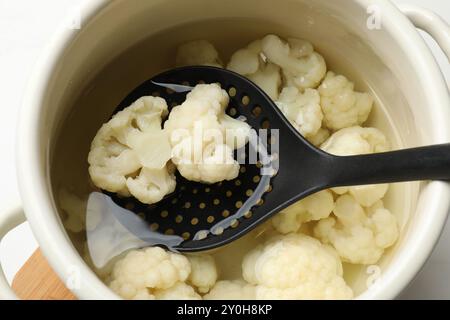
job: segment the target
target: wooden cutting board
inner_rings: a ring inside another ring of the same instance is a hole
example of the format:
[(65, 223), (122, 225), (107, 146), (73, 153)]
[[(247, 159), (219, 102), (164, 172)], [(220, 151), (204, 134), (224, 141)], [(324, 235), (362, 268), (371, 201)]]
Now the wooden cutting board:
[(20, 299), (29, 300), (75, 300), (76, 298), (66, 287), (49, 265), (39, 249), (38, 249), (29, 259), (16, 275), (13, 281), (12, 286), (14, 290)]

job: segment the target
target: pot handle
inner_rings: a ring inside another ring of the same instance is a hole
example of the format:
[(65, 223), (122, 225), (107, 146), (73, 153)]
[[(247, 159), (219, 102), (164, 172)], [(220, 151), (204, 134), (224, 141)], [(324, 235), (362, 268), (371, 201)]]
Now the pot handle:
[[(0, 242), (6, 234), (13, 229), (19, 225), (26, 221), (26, 220), (22, 207), (15, 205), (17, 206), (12, 206), (7, 209), (0, 214)], [(15, 300), (19, 298), (16, 295), (9, 284), (0, 265), (0, 300)]]
[(429, 10), (420, 7), (415, 5), (403, 4), (399, 6), (400, 10), (404, 13), (415, 26), (416, 27), (428, 33), (437, 43), (450, 61), (450, 27), (448, 23), (442, 18), (437, 14)]

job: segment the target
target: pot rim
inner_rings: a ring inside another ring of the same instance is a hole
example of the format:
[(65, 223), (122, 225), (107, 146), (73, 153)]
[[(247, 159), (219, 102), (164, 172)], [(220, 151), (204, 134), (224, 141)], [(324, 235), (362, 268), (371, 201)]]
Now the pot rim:
[[(74, 269), (79, 277), (79, 286), (69, 288), (81, 299), (114, 299), (118, 298), (95, 274), (87, 265), (74, 248), (63, 227), (56, 219), (47, 221), (48, 212), (55, 212), (52, 203), (48, 201), (47, 182), (41, 179), (39, 159), (41, 155), (39, 150), (40, 110), (52, 73), (64, 51), (77, 34), (77, 30), (70, 30), (66, 28), (60, 28), (39, 59), (29, 83), (20, 113), (17, 140), (17, 171), (20, 191), (26, 216), (46, 258), (52, 267), (62, 279), (71, 279), (74, 275)], [(440, 142), (450, 142), (450, 130), (445, 119), (450, 119), (450, 103), (447, 86), (438, 66), (429, 49), (411, 22), (390, 1), (378, 0), (353, 0), (363, 8), (376, 4), (383, 10), (383, 25), (404, 49), (408, 59), (414, 62), (428, 101), (437, 109), (433, 118)], [(432, 181), (429, 186), (432, 190), (433, 195), (437, 201), (430, 202), (429, 212), (433, 212), (431, 222), (424, 225), (402, 252), (396, 268), (392, 268), (378, 281), (376, 286), (360, 295), (358, 299), (391, 299), (398, 295), (410, 282), (428, 258), (444, 227), (450, 205), (450, 183)], [(87, 13), (85, 23), (97, 15), (111, 1), (105, 0), (90, 0), (83, 3), (83, 12)]]

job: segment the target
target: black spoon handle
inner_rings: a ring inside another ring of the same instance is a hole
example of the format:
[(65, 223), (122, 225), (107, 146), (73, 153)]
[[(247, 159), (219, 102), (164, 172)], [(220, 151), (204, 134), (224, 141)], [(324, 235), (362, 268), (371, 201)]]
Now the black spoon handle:
[(423, 180), (450, 180), (450, 144), (443, 144), (441, 145), (436, 145), (376, 154), (339, 157), (335, 156), (330, 159), (330, 187), (386, 183)]

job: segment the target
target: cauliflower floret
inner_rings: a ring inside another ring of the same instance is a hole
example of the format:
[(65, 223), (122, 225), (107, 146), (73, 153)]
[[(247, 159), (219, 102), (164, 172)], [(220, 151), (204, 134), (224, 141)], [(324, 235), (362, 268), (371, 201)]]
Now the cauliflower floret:
[(333, 245), (339, 254), (343, 261), (356, 264), (376, 264), (381, 257), (385, 249), (393, 245), (397, 239), (399, 234), (396, 218), (390, 212), (377, 202), (374, 207), (366, 210), (358, 204), (352, 196), (348, 195), (343, 195), (337, 199), (333, 212), (335, 216), (319, 221), (314, 230), (315, 236), (319, 238), (325, 243), (329, 243)]
[(171, 148), (168, 136), (161, 128), (162, 117), (168, 115), (168, 108), (166, 103), (163, 99), (155, 97), (143, 97), (124, 110), (118, 113), (107, 123), (102, 126), (93, 140), (88, 158), (90, 175), (93, 182), (99, 188), (125, 196), (132, 195), (142, 202), (149, 204), (154, 203), (162, 199), (165, 195), (174, 191), (176, 183), (174, 175), (168, 171), (167, 164), (171, 157)]
[(191, 273), (187, 281), (192, 285), (197, 288), (200, 293), (207, 293), (215, 284), (217, 280), (218, 274), (216, 265), (215, 261), (213, 257), (208, 255), (189, 255), (188, 258), (191, 264)]
[(253, 300), (256, 298), (255, 291), (255, 286), (251, 285), (246, 282), (242, 280), (234, 280), (230, 281), (228, 280), (217, 282), (208, 294), (203, 297), (206, 300)]
[(301, 200), (278, 213), (272, 220), (274, 228), (279, 232), (285, 234), (298, 231), (303, 223), (314, 221), (326, 218), (330, 215), (334, 207), (334, 201), (332, 193), (326, 190), (314, 194), (306, 198)]
[(267, 63), (261, 65), (258, 71), (254, 73), (247, 76), (250, 80), (256, 84), (273, 100), (277, 99), (279, 94), (281, 83), (281, 75), (279, 67), (271, 63)]
[(255, 73), (259, 70), (260, 66), (264, 61), (264, 57), (261, 55), (262, 49), (262, 45), (261, 40), (257, 40), (250, 43), (247, 47), (240, 49), (233, 54), (227, 66), (227, 69), (243, 75), (250, 75)]
[(390, 150), (389, 143), (383, 133), (377, 129), (373, 128), (364, 128), (356, 126), (338, 130), (340, 131), (334, 133), (321, 147), (322, 150), (335, 155), (344, 156), (385, 152)]
[(64, 226), (69, 230), (75, 233), (78, 233), (84, 231), (86, 227), (86, 215), (87, 201), (82, 199), (74, 194), (63, 188), (59, 193), (59, 200), (60, 208), (65, 212), (66, 216), (63, 222)]
[(182, 176), (189, 180), (206, 183), (214, 183), (222, 181), (235, 179), (238, 175), (240, 166), (233, 156), (233, 149), (243, 147), (247, 142), (251, 126), (242, 121), (231, 118), (224, 113), (229, 101), (227, 93), (216, 84), (206, 84), (196, 86), (187, 96), (186, 102), (173, 108), (165, 125), (165, 129), (169, 134), (171, 144), (173, 148), (172, 160)]
[(136, 179), (127, 179), (127, 186), (131, 194), (142, 202), (149, 204), (155, 203), (161, 200), (163, 196), (174, 191), (176, 184), (175, 185), (174, 173), (175, 171), (172, 165), (168, 165), (166, 170), (156, 169), (142, 168), (142, 170)]
[(198, 40), (196, 41), (188, 42), (178, 47), (176, 59), (176, 65), (181, 67), (182, 66), (189, 66), (202, 65), (219, 67), (223, 67), (222, 62), (216, 49), (211, 43), (205, 40)]
[(377, 185), (354, 186), (349, 188), (349, 192), (355, 199), (359, 204), (365, 207), (369, 207), (373, 205), (378, 201), (384, 198), (389, 188), (389, 184), (381, 184)]
[(321, 104), (324, 115), (324, 122), (327, 127), (332, 130), (337, 130), (363, 124), (367, 119), (372, 109), (374, 101), (373, 97), (368, 93), (362, 93), (354, 91), (354, 84), (345, 77), (341, 75), (337, 75), (330, 71), (327, 74), (324, 80), (318, 89), (321, 97)]
[(282, 83), (280, 68), (272, 63), (267, 62), (266, 58), (262, 53), (262, 43), (260, 39), (251, 43), (245, 48), (238, 50), (233, 54), (227, 67), (230, 70), (245, 76), (259, 86), (267, 94), (274, 100), (277, 99), (280, 91), (281, 81)]
[(314, 136), (311, 136), (306, 139), (315, 146), (318, 147), (324, 143), (330, 136), (330, 133), (328, 129), (324, 128), (320, 128)]
[[(390, 147), (386, 138), (382, 132), (374, 128), (349, 127), (349, 128), (341, 129), (332, 135), (321, 147), (322, 150), (335, 155), (344, 156), (348, 156), (362, 154), (367, 154), (390, 151)], [(332, 191), (340, 195), (350, 192), (361, 205), (368, 207), (384, 197), (388, 189), (388, 184), (381, 184), (377, 185), (372, 185), (345, 187), (333, 188)]]
[(316, 88), (324, 77), (327, 70), (325, 61), (321, 55), (314, 51), (313, 46), (309, 42), (299, 39), (289, 38), (287, 43), (282, 40), (276, 35), (268, 35), (263, 39), (261, 44), (262, 50), (268, 61), (280, 67), (283, 73), (285, 86), (292, 86), (296, 87), (301, 91), (308, 88)]
[(343, 271), (341, 262), (335, 251), (330, 247), (323, 245), (317, 240), (306, 235), (293, 233), (285, 236), (275, 237), (251, 251), (244, 259), (242, 266), (244, 280), (251, 284), (256, 286), (256, 299), (347, 299), (352, 298), (353, 292), (346, 284), (342, 277)]
[(154, 297), (158, 300), (202, 300), (201, 296), (196, 292), (195, 292), (194, 288), (182, 282), (179, 282), (169, 289), (157, 290), (154, 293)]
[(276, 103), (281, 110), (294, 127), (306, 138), (314, 136), (318, 133), (322, 125), (323, 114), (320, 105), (320, 97), (316, 89), (306, 89), (304, 93), (302, 93), (295, 87), (285, 87), (282, 91)]
[[(116, 263), (112, 272), (109, 285), (112, 290), (125, 299), (154, 299), (155, 295), (166, 296), (174, 292), (157, 292), (157, 290), (165, 290), (173, 288), (177, 283), (186, 281), (191, 271), (191, 267), (188, 259), (182, 255), (168, 252), (158, 247), (152, 247), (141, 250), (135, 250), (130, 252), (122, 259)], [(176, 291), (181, 292), (187, 292), (182, 288), (177, 288)]]
[(257, 286), (255, 290), (257, 299), (262, 300), (338, 300), (351, 299), (353, 296), (353, 292), (345, 283), (341, 277), (335, 277), (335, 278), (326, 283), (320, 282), (308, 282), (301, 286), (290, 288), (284, 288), (284, 289), (261, 286)]

